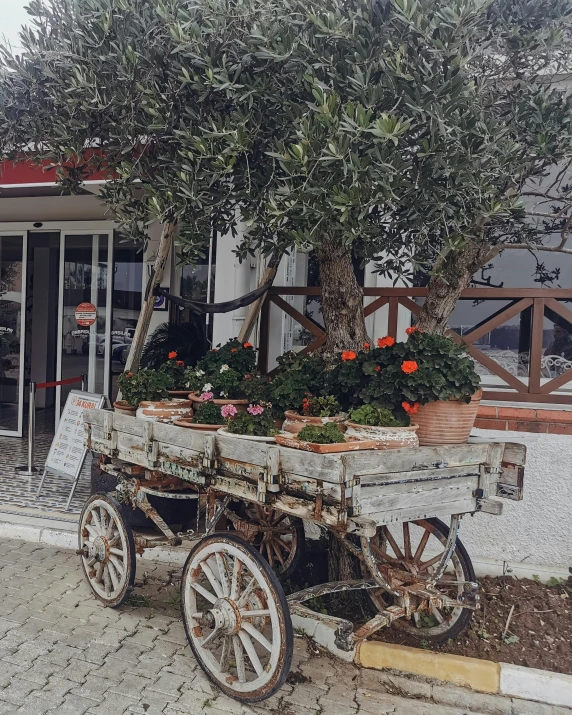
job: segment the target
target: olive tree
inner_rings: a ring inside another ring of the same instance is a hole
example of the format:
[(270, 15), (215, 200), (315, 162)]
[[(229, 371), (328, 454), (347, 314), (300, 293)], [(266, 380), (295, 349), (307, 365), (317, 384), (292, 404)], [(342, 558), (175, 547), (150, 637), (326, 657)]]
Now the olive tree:
[[(547, 170), (570, 158), (570, 96), (552, 80), (560, 77), (570, 59), (570, 3), (559, 0), (539, 4), (526, 0), (426, 0), (124, 0), (33, 0), (30, 6), (31, 27), (23, 31), (21, 56), (3, 49), (0, 84), (0, 150), (5, 157), (54, 163), (65, 188), (75, 191), (94, 168), (108, 173), (102, 197), (125, 233), (144, 242), (147, 223), (159, 219), (164, 225), (164, 250), (175, 234), (184, 260), (190, 263), (205, 252), (212, 230), (235, 233), (239, 222), (247, 227), (238, 251), (241, 257), (258, 250), (275, 258), (298, 246), (316, 252), (320, 268), (327, 353), (359, 348), (367, 340), (361, 291), (354, 274), (352, 256), (378, 262), (379, 269), (398, 276), (419, 266), (430, 273), (429, 295), (420, 318), (423, 328), (442, 333), (456, 300), (473, 275), (497, 251), (519, 243), (540, 250), (549, 231), (545, 225), (531, 223), (521, 199), (531, 183), (545, 197), (542, 179)], [(567, 231), (567, 188), (560, 180), (558, 213), (547, 211), (552, 226)], [(159, 252), (153, 281), (158, 282), (166, 253)], [(145, 315), (136, 339), (145, 338)]]

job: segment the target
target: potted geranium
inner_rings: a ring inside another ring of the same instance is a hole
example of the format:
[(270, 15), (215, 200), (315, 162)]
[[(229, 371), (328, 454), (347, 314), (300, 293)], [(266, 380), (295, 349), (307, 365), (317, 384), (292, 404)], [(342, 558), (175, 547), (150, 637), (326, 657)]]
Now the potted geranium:
[(336, 397), (332, 395), (321, 396), (317, 396), (307, 393), (302, 400), (301, 408), (299, 411), (291, 410), (286, 410), (283, 430), (291, 434), (297, 434), (305, 427), (309, 425), (322, 425), (328, 423), (341, 423), (346, 419), (347, 415), (341, 411), (341, 407)]
[(197, 430), (206, 431), (216, 431), (224, 426), (224, 419), (221, 414), (221, 406), (217, 404), (212, 400), (206, 400), (200, 403), (195, 413), (192, 417), (174, 421), (176, 425)]
[(123, 399), (135, 413), (137, 417), (157, 421), (171, 422), (175, 419), (192, 415), (192, 403), (188, 400), (168, 400), (168, 377), (163, 371), (145, 368), (135, 374), (128, 372), (119, 376), (118, 383)]
[(387, 408), (376, 407), (370, 404), (366, 404), (349, 411), (349, 418), (346, 422), (348, 436), (355, 436), (365, 439), (374, 439), (378, 449), (390, 449), (412, 447), (416, 447), (420, 444), (416, 434), (418, 426), (410, 424), (410, 417), (404, 410), (402, 415), (396, 416)]
[(466, 350), (447, 337), (422, 332), (414, 328), (409, 328), (407, 342), (396, 342), (383, 348), (383, 358), (375, 365), (376, 353), (372, 355), (372, 363), (367, 365), (368, 373), (372, 376), (359, 391), (362, 401), (382, 405), (391, 405), (395, 408), (401, 407), (410, 417), (411, 423), (419, 426), (417, 434), (421, 445), (455, 444), (466, 443), (477, 415), (481, 395), (480, 379)]
[(277, 432), (274, 419), (272, 413), (272, 405), (268, 403), (261, 403), (259, 404), (249, 404), (245, 412), (239, 412), (235, 406), (231, 404), (224, 405), (221, 409), (221, 414), (225, 421), (225, 427), (220, 429), (218, 433), (230, 435), (240, 438), (264, 442), (274, 442), (274, 436)]
[(188, 392), (186, 388), (185, 365), (185, 361), (178, 359), (177, 351), (171, 351), (168, 355), (168, 360), (160, 367), (160, 371), (165, 375), (168, 394), (175, 397), (180, 396), (187, 396)]

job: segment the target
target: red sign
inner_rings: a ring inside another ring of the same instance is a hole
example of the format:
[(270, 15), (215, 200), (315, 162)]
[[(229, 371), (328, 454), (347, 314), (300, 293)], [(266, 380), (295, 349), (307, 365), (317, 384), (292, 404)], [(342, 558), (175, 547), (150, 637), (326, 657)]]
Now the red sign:
[(84, 327), (88, 327), (94, 324), (97, 318), (97, 309), (93, 304), (85, 302), (78, 305), (75, 311), (75, 317), (78, 324)]

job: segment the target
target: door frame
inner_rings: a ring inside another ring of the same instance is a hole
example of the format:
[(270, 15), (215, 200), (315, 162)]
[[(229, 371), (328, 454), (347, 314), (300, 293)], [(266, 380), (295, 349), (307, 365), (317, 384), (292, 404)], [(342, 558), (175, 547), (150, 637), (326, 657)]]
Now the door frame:
[(27, 231), (19, 229), (9, 230), (4, 230), (4, 224), (0, 224), (3, 228), (0, 231), (0, 239), (5, 236), (8, 237), (22, 237), (22, 264), (21, 281), (22, 285), (21, 296), (20, 333), (19, 369), (18, 388), (18, 407), (17, 430), (12, 430), (0, 429), (0, 436), (4, 436), (23, 437), (23, 431), (24, 386), (25, 368), (25, 353), (26, 319), (27, 271), (27, 257), (28, 235)]

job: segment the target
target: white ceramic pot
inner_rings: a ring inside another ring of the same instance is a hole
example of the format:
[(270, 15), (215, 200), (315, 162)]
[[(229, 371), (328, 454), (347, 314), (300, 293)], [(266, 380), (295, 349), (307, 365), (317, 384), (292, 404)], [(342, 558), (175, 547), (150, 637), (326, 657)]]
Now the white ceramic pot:
[(228, 431), (224, 427), (217, 430), (218, 433), (222, 435), (244, 440), (260, 442), (265, 443), (275, 443), (275, 438), (268, 436), (257, 436), (237, 434)]
[(376, 440), (376, 449), (389, 449), (412, 448), (419, 446), (419, 441), (416, 433), (418, 428), (417, 424), (406, 427), (386, 427), (366, 425), (362, 425), (349, 420), (346, 422), (347, 428), (346, 435), (357, 437), (368, 440)]
[(180, 399), (171, 399), (173, 400), (153, 401), (144, 401), (140, 403), (136, 413), (136, 418), (152, 421), (156, 421), (166, 423), (171, 423), (175, 420), (193, 416), (192, 404), (190, 400)]

